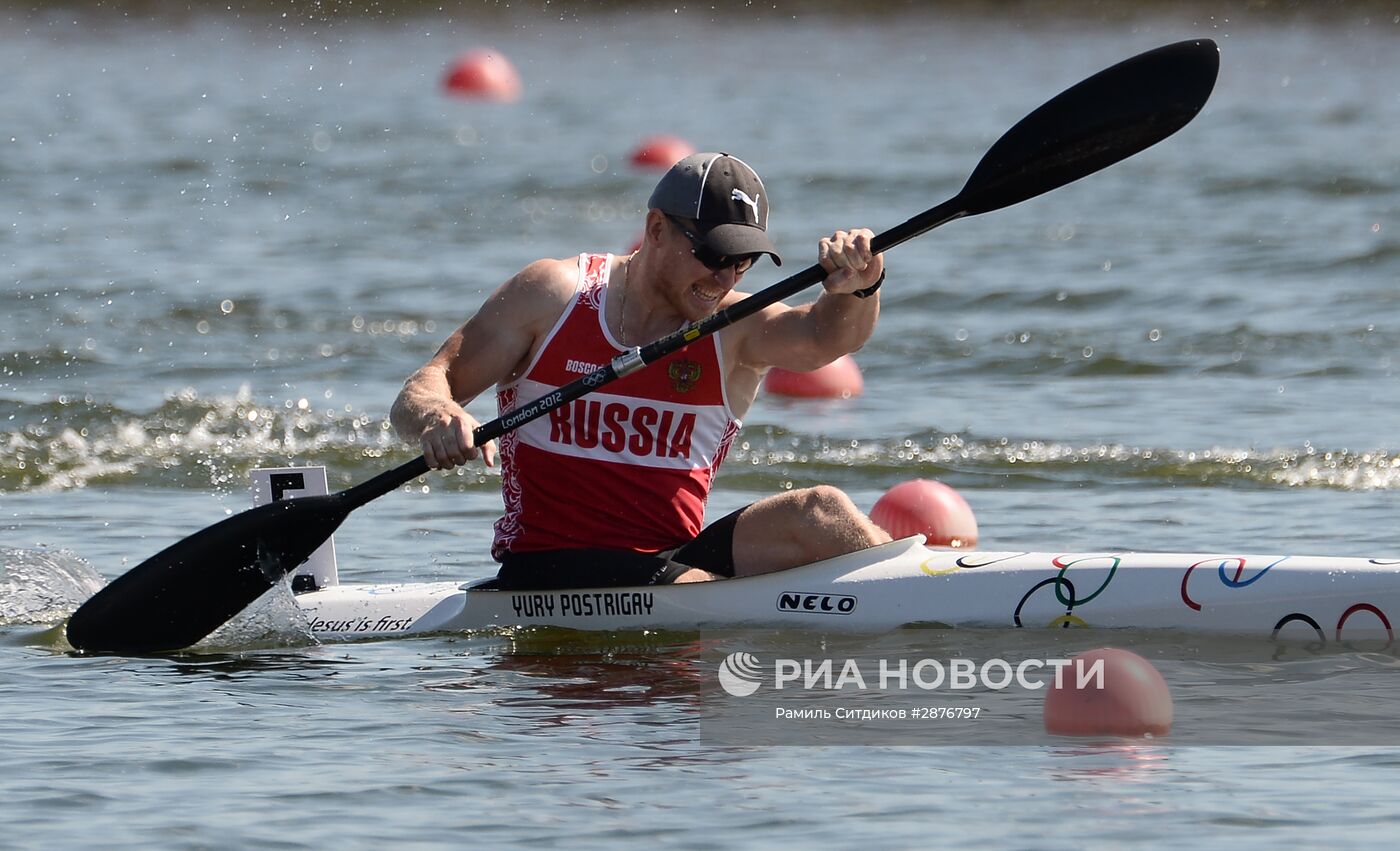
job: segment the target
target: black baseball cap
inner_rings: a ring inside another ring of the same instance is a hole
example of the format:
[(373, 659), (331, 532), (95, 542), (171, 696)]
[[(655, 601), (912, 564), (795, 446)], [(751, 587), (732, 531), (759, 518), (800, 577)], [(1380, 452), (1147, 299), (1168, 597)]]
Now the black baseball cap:
[(778, 266), (782, 261), (766, 233), (769, 205), (767, 194), (757, 173), (745, 162), (726, 153), (705, 152), (689, 156), (676, 163), (659, 181), (648, 202), (648, 206), (671, 216), (693, 222), (698, 236), (718, 254), (733, 256), (749, 254), (768, 254)]

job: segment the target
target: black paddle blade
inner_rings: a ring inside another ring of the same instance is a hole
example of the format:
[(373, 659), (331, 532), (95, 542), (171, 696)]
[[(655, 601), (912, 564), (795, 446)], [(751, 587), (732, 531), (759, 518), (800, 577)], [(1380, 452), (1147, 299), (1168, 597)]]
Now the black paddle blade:
[(66, 634), (71, 645), (80, 650), (127, 653), (153, 653), (180, 649), (198, 642), (241, 611), (309, 557), (332, 534), (351, 510), (341, 494), (278, 501), (246, 511), (183, 539), (112, 581), (86, 602), (70, 617)]
[(988, 151), (957, 197), (964, 215), (974, 215), (1010, 206), (1067, 184), (1123, 160), (1168, 137), (1190, 122), (1205, 104), (1214, 87), (1219, 69), (1219, 48), (1211, 39), (1193, 39), (1157, 48), (1114, 65), (1061, 93), (1021, 120)]

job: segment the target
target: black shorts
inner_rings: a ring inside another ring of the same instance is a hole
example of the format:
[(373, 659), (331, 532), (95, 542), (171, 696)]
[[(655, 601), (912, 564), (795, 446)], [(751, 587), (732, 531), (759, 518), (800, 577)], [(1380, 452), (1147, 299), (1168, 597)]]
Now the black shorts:
[(545, 590), (571, 588), (627, 587), (669, 584), (690, 568), (699, 568), (726, 577), (734, 576), (733, 549), (733, 531), (741, 508), (704, 528), (696, 538), (684, 545), (654, 553), (592, 548), (568, 549), (521, 553), (505, 553), (493, 588), (501, 590)]

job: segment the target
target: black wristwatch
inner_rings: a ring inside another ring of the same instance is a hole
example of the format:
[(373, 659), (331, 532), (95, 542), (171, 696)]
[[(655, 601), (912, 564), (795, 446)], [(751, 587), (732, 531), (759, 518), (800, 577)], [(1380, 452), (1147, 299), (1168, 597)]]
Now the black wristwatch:
[(850, 294), (862, 299), (867, 298), (876, 293), (880, 288), (885, 280), (887, 270), (883, 269), (881, 274), (875, 283), (865, 288), (853, 291)]

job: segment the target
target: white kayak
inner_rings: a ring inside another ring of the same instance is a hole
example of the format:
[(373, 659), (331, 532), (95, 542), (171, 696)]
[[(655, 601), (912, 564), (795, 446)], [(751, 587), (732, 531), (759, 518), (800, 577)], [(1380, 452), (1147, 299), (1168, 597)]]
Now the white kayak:
[(1097, 627), (1177, 630), (1323, 641), (1392, 635), (1392, 618), (1400, 612), (1400, 560), (1231, 554), (984, 552), (930, 549), (916, 536), (813, 564), (762, 576), (682, 585), (546, 591), (493, 590), (489, 579), (473, 583), (337, 584), (295, 596), (318, 640), (335, 641), (540, 626), (590, 630), (690, 630), (710, 628), (770, 627), (879, 633), (908, 625), (991, 628)]

